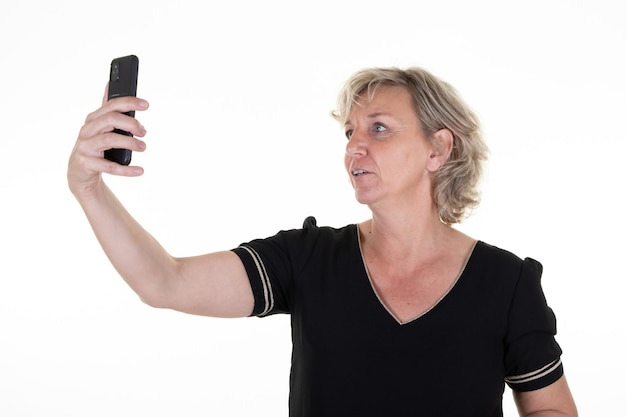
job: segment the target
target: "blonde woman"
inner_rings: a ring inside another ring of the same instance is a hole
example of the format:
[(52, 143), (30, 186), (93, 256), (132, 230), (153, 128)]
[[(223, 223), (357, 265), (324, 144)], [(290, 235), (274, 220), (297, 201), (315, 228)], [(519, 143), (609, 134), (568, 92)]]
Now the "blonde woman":
[[(577, 416), (576, 408), (564, 375), (560, 348), (555, 339), (555, 316), (546, 302), (540, 285), (541, 263), (529, 258), (525, 259), (464, 234), (454, 228), (479, 203), (477, 186), (487, 152), (476, 117), (449, 85), (421, 68), (372, 68), (357, 72), (347, 81), (333, 113), (346, 135), (345, 167), (358, 201), (371, 209), (371, 220), (341, 228), (319, 227), (314, 218), (306, 218), (303, 228), (283, 231), (271, 237), (253, 240), (231, 250), (185, 258), (173, 258), (130, 216), (103, 181), (101, 172), (130, 177), (143, 174), (140, 167), (121, 166), (102, 158), (104, 150), (117, 147), (143, 152), (145, 131), (139, 121), (122, 113), (149, 108), (145, 100), (130, 97), (108, 101), (87, 117), (69, 161), (68, 184), (86, 214), (101, 245), (118, 272), (147, 304), (190, 313), (218, 317), (266, 316), (281, 313), (292, 315), (293, 354), (290, 387), (290, 416), (501, 416), (505, 383), (513, 390), (520, 416)], [(135, 138), (112, 133), (114, 128), (132, 132)]]

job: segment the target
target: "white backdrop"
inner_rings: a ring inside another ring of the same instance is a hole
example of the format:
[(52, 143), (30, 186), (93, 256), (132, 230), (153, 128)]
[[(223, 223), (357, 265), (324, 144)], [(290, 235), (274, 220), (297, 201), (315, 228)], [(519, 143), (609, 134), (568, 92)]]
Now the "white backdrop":
[[(362, 66), (421, 65), (453, 84), (480, 116), (491, 151), (481, 208), (460, 228), (475, 237), (544, 263), (544, 290), (558, 318), (566, 372), (582, 415), (616, 415), (623, 411), (624, 338), (623, 199), (624, 118), (626, 17), (618, 1), (436, 1), (275, 1), (206, 2), (124, 1), (89, 2), (64, 0), (7, 2), (0, 9), (1, 144), (0, 266), (0, 417), (43, 416), (198, 416), (287, 415), (290, 334), (288, 318), (218, 320), (153, 309), (141, 303), (110, 266), (65, 183), (66, 161), (85, 115), (99, 106), (111, 58), (132, 53), (140, 57), (139, 95), (151, 101), (151, 110), (138, 116), (148, 131), (148, 151), (133, 158), (147, 170), (143, 178), (106, 180), (139, 221), (175, 256), (232, 248), (242, 242), (299, 226), (306, 216), (315, 215), (320, 225), (341, 226), (366, 219), (368, 211), (355, 202), (341, 164), (345, 139), (329, 114), (342, 81)], [(508, 391), (505, 395), (506, 416), (516, 415)]]

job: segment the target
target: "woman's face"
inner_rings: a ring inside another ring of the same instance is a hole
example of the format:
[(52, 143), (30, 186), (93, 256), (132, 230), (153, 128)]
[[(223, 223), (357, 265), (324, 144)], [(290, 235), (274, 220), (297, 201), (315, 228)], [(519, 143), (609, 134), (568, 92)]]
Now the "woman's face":
[(413, 107), (411, 97), (408, 91), (402, 87), (380, 86), (371, 100), (363, 99), (353, 106), (345, 126), (345, 130), (348, 141), (346, 148), (345, 165), (358, 201), (369, 206), (373, 209), (379, 207), (399, 207), (398, 205), (413, 205), (427, 198), (432, 200), (430, 171), (436, 168), (432, 158), (433, 148), (430, 141), (423, 134), (420, 122)]

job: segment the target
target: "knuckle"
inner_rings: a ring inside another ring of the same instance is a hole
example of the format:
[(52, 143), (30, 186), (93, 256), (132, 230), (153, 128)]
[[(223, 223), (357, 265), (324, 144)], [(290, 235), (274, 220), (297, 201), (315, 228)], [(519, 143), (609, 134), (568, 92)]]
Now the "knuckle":
[(116, 108), (116, 104), (119, 103), (119, 99), (114, 99), (116, 100), (108, 100), (103, 104), (103, 108), (104, 108), (110, 111), (110, 110), (114, 110)]
[(85, 124), (80, 128), (79, 133), (79, 140), (82, 138), (86, 137), (88, 133), (88, 129), (87, 124)]
[(95, 111), (88, 114), (85, 119), (85, 123), (87, 123), (95, 119), (97, 111)]
[(112, 148), (115, 144), (117, 139), (116, 135), (114, 132), (110, 132), (103, 135), (102, 136), (102, 141), (104, 146), (108, 149)]
[(106, 125), (114, 127), (115, 122), (117, 118), (117, 113), (113, 112), (108, 112), (103, 116), (103, 120), (106, 124)]
[(86, 146), (85, 141), (79, 139), (76, 143), (72, 152), (72, 156), (73, 155), (79, 156), (84, 154), (85, 152), (85, 148)]
[(107, 161), (107, 162), (104, 166), (103, 172), (107, 174), (114, 175), (118, 172), (120, 165), (116, 163), (111, 161)]
[(104, 105), (107, 109), (114, 111), (128, 111), (125, 109), (129, 107), (129, 101), (133, 98), (129, 96), (124, 96), (122, 97), (117, 97), (113, 99), (108, 100)]

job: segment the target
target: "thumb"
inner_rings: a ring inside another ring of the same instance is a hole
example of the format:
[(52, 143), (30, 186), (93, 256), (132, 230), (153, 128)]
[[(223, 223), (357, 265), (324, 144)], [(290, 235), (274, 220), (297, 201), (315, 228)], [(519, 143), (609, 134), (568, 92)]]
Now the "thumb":
[(107, 82), (106, 85), (102, 101), (102, 105), (104, 105), (108, 100), (108, 94), (109, 86), (109, 82)]

